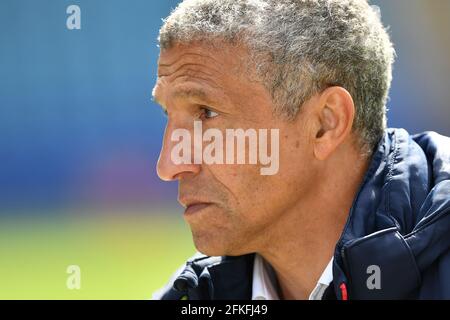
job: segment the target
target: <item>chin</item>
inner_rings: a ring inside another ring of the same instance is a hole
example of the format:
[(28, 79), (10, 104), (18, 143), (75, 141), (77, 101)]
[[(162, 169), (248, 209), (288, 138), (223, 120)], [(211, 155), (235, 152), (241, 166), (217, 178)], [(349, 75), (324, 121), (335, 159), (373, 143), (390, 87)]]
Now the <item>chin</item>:
[(226, 255), (228, 250), (225, 248), (227, 247), (222, 244), (217, 243), (214, 239), (212, 239), (207, 240), (203, 237), (199, 237), (194, 235), (193, 240), (194, 240), (194, 244), (196, 248), (199, 252), (208, 256), (221, 256)]
[(248, 253), (239, 246), (236, 246), (236, 243), (232, 243), (222, 238), (217, 235), (211, 234), (207, 236), (203, 235), (202, 236), (193, 234), (193, 238), (194, 244), (196, 248), (199, 252), (208, 256), (235, 256), (242, 255)]

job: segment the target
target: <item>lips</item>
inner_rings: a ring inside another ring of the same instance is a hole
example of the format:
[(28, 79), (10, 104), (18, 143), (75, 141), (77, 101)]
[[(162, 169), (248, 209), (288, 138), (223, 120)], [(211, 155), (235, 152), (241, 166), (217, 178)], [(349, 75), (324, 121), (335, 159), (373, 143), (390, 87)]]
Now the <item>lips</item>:
[(187, 193), (181, 192), (179, 194), (178, 201), (185, 209), (184, 214), (187, 215), (191, 215), (200, 211), (208, 207), (209, 206), (214, 204), (214, 203), (210, 201), (210, 197), (206, 195), (202, 196), (197, 192), (198, 193), (194, 192)]
[(206, 208), (213, 204), (212, 203), (198, 202), (199, 203), (194, 203), (187, 205), (184, 214), (187, 215), (191, 215), (196, 213), (205, 208)]

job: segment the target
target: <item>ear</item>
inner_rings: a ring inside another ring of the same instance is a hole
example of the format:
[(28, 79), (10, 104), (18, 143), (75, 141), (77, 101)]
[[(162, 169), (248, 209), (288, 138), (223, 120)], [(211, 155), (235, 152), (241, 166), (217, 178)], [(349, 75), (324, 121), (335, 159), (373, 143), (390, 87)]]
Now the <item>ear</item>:
[(351, 132), (355, 114), (355, 109), (352, 97), (347, 90), (339, 86), (335, 86), (326, 89), (321, 94), (315, 111), (318, 126), (316, 128), (317, 131), (314, 140), (314, 154), (317, 159), (324, 160), (328, 158), (345, 139), (349, 136)]

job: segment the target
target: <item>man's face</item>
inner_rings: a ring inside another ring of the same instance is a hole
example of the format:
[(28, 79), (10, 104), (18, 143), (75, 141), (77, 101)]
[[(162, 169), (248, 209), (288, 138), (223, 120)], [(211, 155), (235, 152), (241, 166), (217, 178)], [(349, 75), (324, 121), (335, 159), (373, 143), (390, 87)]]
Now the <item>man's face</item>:
[[(161, 52), (158, 67), (158, 78), (154, 91), (155, 98), (167, 112), (168, 118), (157, 168), (158, 174), (163, 180), (179, 180), (179, 202), (188, 209), (183, 216), (192, 230), (194, 242), (198, 250), (208, 255), (239, 255), (259, 251), (270, 239), (271, 231), (284, 217), (311, 189), (314, 179), (313, 155), (311, 149), (311, 142), (304, 130), (308, 125), (306, 121), (300, 120), (304, 112), (295, 121), (286, 121), (273, 114), (273, 104), (269, 93), (253, 74), (252, 70), (246, 62), (247, 52), (242, 48), (223, 45), (220, 49), (202, 44), (178, 45)], [(261, 175), (261, 164), (237, 164), (236, 160), (231, 164), (174, 164), (171, 157), (172, 149), (178, 142), (171, 139), (174, 130), (184, 128), (193, 134), (194, 121), (202, 121), (203, 132), (210, 128), (217, 128), (226, 136), (225, 129), (269, 129), (279, 129), (279, 171), (273, 175)]]

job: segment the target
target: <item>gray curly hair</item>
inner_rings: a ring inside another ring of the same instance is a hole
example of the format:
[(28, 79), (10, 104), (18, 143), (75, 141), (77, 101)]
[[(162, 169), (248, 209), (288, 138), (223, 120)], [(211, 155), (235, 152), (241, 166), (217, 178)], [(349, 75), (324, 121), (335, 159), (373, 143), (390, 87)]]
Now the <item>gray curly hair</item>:
[(167, 49), (178, 43), (187, 43), (198, 41), (213, 43), (219, 39), (230, 44), (243, 44), (248, 48), (258, 76), (271, 95), (276, 109), (276, 113), (290, 119), (295, 118), (302, 104), (315, 94), (332, 85), (342, 86), (349, 91), (354, 101), (356, 112), (353, 128), (358, 134), (360, 144), (365, 152), (370, 153), (377, 144), (386, 127), (386, 101), (392, 78), (392, 65), (394, 61), (395, 53), (387, 31), (382, 25), (378, 11), (365, 0), (185, 0), (165, 19), (159, 35), (159, 45), (162, 50)]

